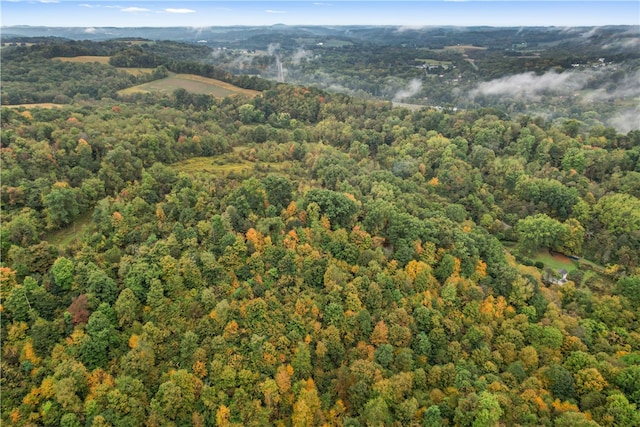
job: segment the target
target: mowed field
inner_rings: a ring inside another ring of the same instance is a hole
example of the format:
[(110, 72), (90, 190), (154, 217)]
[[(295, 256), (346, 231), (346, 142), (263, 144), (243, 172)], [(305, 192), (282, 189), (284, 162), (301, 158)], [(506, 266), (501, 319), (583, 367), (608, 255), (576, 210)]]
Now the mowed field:
[(177, 89), (184, 89), (191, 93), (211, 95), (218, 97), (225, 97), (230, 95), (239, 94), (247, 96), (254, 96), (258, 94), (258, 91), (245, 89), (214, 79), (207, 78), (189, 74), (176, 74), (168, 77), (139, 85), (119, 91), (118, 94), (125, 96), (138, 93), (149, 93), (158, 92), (167, 94), (171, 94)]
[[(59, 60), (63, 62), (84, 63), (92, 63), (97, 62), (102, 64), (109, 65), (110, 56), (78, 56), (74, 57), (55, 57), (51, 59), (55, 60)], [(146, 74), (150, 74), (155, 70), (152, 68), (135, 68), (115, 67), (117, 70), (126, 72), (135, 76)]]
[(75, 57), (55, 57), (51, 60), (59, 60), (63, 62), (84, 63), (88, 63), (97, 62), (103, 64), (109, 64), (110, 56), (77, 56)]
[(464, 51), (481, 50), (488, 50), (486, 49), (488, 48), (484, 47), (469, 45), (449, 45), (451, 46), (446, 46), (445, 45), (444, 50), (460, 50)]
[(31, 104), (23, 104), (7, 105), (3, 105), (3, 107), (12, 108), (18, 108), (22, 107), (26, 109), (37, 108), (49, 109), (54, 108), (60, 108), (64, 107), (64, 104), (46, 103), (35, 103)]

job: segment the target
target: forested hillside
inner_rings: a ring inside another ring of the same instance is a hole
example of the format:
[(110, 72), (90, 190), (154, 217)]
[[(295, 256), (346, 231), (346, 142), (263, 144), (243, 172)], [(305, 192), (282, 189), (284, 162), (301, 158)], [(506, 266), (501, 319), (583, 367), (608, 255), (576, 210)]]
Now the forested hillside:
[[(253, 80), (266, 88), (259, 96), (216, 98), (184, 92), (118, 98), (114, 92), (80, 95), (62, 84), (47, 87), (76, 101), (54, 109), (1, 108), (1, 204), (2, 423), (20, 426), (444, 426), (638, 426), (640, 419), (640, 131), (618, 134), (615, 129), (571, 120), (551, 122), (528, 116), (510, 117), (493, 108), (461, 111), (393, 108), (389, 102), (361, 100), (316, 89)], [(79, 71), (88, 64), (56, 63), (29, 54), (23, 58), (34, 77), (69, 66), (77, 88), (85, 87)], [(94, 64), (87, 80), (112, 68)], [(13, 55), (9, 70), (21, 68), (20, 55)]]

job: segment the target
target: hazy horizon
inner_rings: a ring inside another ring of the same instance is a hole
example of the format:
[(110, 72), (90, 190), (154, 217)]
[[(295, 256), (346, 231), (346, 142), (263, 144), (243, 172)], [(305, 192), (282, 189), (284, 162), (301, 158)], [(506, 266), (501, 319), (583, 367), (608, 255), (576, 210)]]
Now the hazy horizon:
[(200, 27), (294, 25), (387, 25), (411, 27), (454, 26), (493, 26), (497, 27), (546, 26), (566, 27), (620, 25), (640, 25), (640, 1), (461, 1), (457, 0), (409, 1), (220, 1), (159, 1), (155, 0), (123, 1), (104, 0), (100, 1), (41, 0), (36, 1), (6, 0), (1, 2), (2, 16), (0, 23), (3, 27), (20, 26), (71, 27), (87, 28), (96, 27)]

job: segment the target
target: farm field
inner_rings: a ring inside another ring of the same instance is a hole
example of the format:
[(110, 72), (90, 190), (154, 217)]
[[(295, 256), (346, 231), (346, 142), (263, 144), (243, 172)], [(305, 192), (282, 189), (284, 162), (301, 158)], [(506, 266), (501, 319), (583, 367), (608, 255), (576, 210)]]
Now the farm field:
[(55, 57), (51, 60), (59, 60), (63, 62), (82, 63), (88, 63), (97, 62), (103, 64), (109, 64), (110, 56), (77, 56), (75, 57)]
[(14, 108), (21, 108), (21, 107), (26, 109), (37, 108), (51, 109), (52, 108), (61, 108), (65, 105), (63, 104), (49, 103), (33, 103), (29, 104), (23, 104), (7, 105), (3, 105), (3, 107)]
[(488, 48), (484, 47), (469, 45), (449, 45), (451, 46), (446, 46), (445, 45), (444, 50), (454, 50), (461, 51), (466, 52), (464, 51), (481, 50), (488, 50), (486, 49)]
[(177, 89), (184, 89), (193, 93), (211, 95), (218, 97), (225, 97), (230, 95), (239, 94), (247, 96), (255, 96), (260, 92), (253, 90), (243, 89), (227, 83), (217, 80), (189, 74), (175, 74), (166, 78), (146, 83), (122, 90), (118, 92), (121, 95), (129, 95), (139, 93), (150, 93), (157, 92), (165, 94), (170, 94)]
[(443, 61), (434, 59), (426, 58), (416, 58), (415, 60), (418, 62), (422, 62), (431, 65), (438, 65), (447, 68), (451, 66), (453, 62), (449, 61)]
[(145, 74), (149, 74), (153, 73), (154, 69), (152, 68), (134, 68), (116, 67), (117, 70), (122, 71), (123, 71), (132, 75), (137, 76)]
[[(80, 63), (90, 63), (97, 62), (102, 64), (109, 65), (110, 56), (77, 56), (75, 57), (55, 57), (51, 59), (55, 60), (59, 60), (63, 62)], [(155, 70), (152, 68), (137, 68), (115, 67), (118, 71), (123, 71), (132, 75), (137, 76), (145, 74), (150, 74)]]

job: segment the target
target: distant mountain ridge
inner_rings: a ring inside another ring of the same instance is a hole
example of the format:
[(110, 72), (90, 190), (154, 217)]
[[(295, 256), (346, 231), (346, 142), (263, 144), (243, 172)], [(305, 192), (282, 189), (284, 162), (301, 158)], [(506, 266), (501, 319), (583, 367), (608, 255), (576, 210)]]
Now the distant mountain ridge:
[(387, 26), (291, 26), (279, 24), (270, 26), (189, 27), (52, 27), (30, 26), (1, 26), (3, 43), (21, 37), (58, 37), (76, 40), (104, 40), (133, 37), (154, 40), (172, 40), (192, 43), (205, 42), (212, 47), (221, 46), (238, 47), (247, 43), (256, 44), (261, 40), (265, 46), (272, 42), (304, 39), (303, 44), (308, 38), (327, 37), (389, 45), (398, 45), (435, 48), (445, 43), (462, 44), (472, 44), (491, 48), (508, 49), (516, 41), (526, 41), (532, 43), (572, 42), (579, 43), (587, 39), (615, 40), (638, 37), (640, 33), (640, 26), (569, 27), (459, 27), (449, 26), (435, 27), (431, 26), (419, 27)]

